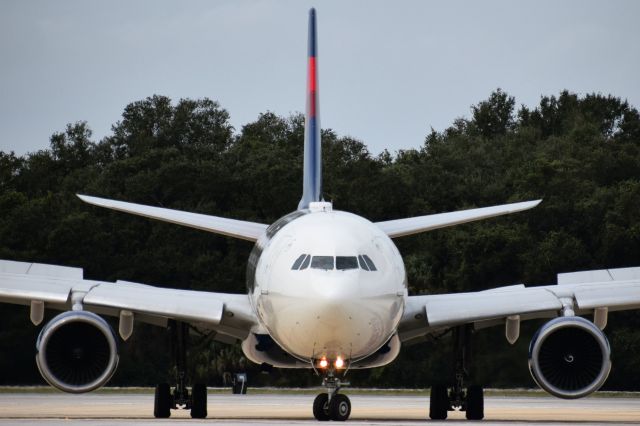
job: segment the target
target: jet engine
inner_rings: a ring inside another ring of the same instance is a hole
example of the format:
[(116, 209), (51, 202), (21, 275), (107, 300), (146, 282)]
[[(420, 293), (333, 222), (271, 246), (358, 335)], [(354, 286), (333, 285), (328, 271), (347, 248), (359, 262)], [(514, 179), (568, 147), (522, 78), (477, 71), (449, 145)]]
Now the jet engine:
[(349, 368), (358, 369), (371, 368), (383, 366), (393, 361), (398, 355), (401, 348), (401, 343), (396, 333), (394, 334), (385, 345), (384, 345), (373, 354), (365, 358), (351, 364)]
[(607, 379), (611, 367), (610, 356), (610, 347), (606, 336), (592, 322), (580, 317), (560, 317), (550, 321), (541, 327), (532, 339), (529, 349), (529, 367), (533, 378), (542, 389), (557, 397), (568, 399), (581, 398), (599, 389)]
[(282, 368), (304, 368), (311, 365), (292, 356), (285, 351), (267, 334), (250, 334), (242, 343), (242, 349), (246, 357), (254, 363), (261, 364), (263, 368), (270, 369), (271, 367)]
[(36, 361), (41, 374), (46, 381), (53, 386), (63, 391), (73, 393), (81, 393), (93, 390), (105, 384), (111, 377), (115, 371), (119, 360), (116, 337), (112, 329), (105, 320), (93, 313), (84, 311), (69, 311), (61, 314), (52, 319), (41, 331), (36, 344)]

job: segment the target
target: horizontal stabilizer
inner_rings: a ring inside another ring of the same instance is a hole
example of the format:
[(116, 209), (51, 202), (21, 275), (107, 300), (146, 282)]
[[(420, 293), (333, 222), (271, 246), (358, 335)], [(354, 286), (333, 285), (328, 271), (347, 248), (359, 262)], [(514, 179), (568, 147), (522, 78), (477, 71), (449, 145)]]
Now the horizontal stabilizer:
[(399, 237), (465, 223), (480, 220), (530, 209), (538, 205), (542, 200), (532, 201), (508, 204), (460, 211), (422, 216), (409, 218), (377, 222), (376, 225), (391, 238)]
[(133, 214), (215, 233), (251, 241), (256, 241), (267, 230), (267, 225), (253, 222), (230, 219), (219, 217), (143, 205), (100, 198), (82, 195), (77, 196), (85, 202), (94, 205), (110, 209)]

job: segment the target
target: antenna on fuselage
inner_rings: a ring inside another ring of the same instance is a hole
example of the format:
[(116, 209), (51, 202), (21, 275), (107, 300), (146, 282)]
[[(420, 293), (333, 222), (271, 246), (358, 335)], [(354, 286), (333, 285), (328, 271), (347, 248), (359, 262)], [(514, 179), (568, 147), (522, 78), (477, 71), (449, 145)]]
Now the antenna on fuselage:
[(305, 123), (304, 150), (303, 179), (303, 194), (298, 206), (298, 210), (307, 209), (310, 203), (322, 200), (322, 170), (321, 145), (317, 70), (317, 41), (316, 12), (313, 7), (309, 13), (307, 93)]

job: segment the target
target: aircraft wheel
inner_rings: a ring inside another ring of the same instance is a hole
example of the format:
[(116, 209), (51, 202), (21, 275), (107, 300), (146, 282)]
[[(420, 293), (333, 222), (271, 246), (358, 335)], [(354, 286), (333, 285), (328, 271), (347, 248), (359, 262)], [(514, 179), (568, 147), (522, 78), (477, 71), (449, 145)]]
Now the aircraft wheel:
[(157, 385), (155, 390), (154, 407), (154, 418), (170, 418), (171, 398), (170, 389), (169, 384), (163, 383)]
[(430, 405), (429, 417), (434, 420), (443, 420), (447, 418), (449, 405), (449, 399), (447, 393), (447, 387), (440, 385), (431, 386)]
[(470, 386), (467, 390), (466, 409), (466, 418), (469, 420), (482, 420), (484, 417), (484, 409), (483, 388), (480, 386)]
[(203, 384), (195, 384), (192, 389), (191, 417), (201, 419), (207, 417), (207, 387)]
[(329, 408), (328, 397), (327, 393), (321, 393), (316, 396), (313, 403), (313, 413), (316, 420), (321, 421), (326, 421), (330, 420), (329, 412)]
[(247, 394), (247, 377), (246, 373), (237, 373), (232, 380), (232, 394)]
[(329, 404), (329, 413), (331, 420), (338, 421), (346, 421), (349, 417), (351, 410), (351, 404), (349, 398), (345, 395), (340, 394), (336, 394), (331, 400)]

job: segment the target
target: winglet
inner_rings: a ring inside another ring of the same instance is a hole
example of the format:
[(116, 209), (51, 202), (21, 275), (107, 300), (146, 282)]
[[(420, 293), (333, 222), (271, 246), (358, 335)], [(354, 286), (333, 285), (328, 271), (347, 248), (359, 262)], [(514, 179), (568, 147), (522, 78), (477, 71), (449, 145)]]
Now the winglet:
[(309, 13), (308, 58), (307, 93), (305, 124), (304, 151), (303, 182), (303, 194), (298, 207), (299, 210), (308, 208), (311, 202), (321, 201), (322, 197), (321, 143), (320, 130), (319, 107), (317, 69), (317, 41), (316, 12), (313, 7)]

